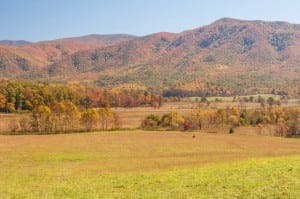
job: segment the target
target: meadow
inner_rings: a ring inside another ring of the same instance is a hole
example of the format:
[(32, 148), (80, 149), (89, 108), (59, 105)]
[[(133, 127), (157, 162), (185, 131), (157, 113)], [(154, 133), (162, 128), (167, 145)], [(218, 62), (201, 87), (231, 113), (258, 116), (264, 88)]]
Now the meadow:
[(189, 133), (177, 132), (156, 132), (135, 130), (137, 131), (128, 131), (100, 132), (76, 134), (0, 136), (0, 198), (300, 198), (300, 140), (266, 136), (231, 134), (217, 134), (198, 132)]

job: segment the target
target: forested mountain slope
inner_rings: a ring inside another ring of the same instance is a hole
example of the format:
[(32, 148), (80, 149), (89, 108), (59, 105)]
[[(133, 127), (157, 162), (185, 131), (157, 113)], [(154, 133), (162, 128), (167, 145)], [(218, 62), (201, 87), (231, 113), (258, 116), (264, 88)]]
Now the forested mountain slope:
[(223, 18), (209, 25), (180, 33), (158, 33), (141, 37), (122, 35), (111, 38), (94, 38), (90, 36), (86, 39), (82, 38), (75, 42), (71, 39), (37, 43), (18, 47), (0, 47), (0, 68), (3, 77), (14, 77), (55, 81), (83, 81), (94, 82), (102, 86), (109, 86), (127, 83), (133, 83), (155, 88), (166, 88), (183, 87), (194, 88), (209, 87), (213, 89), (225, 89), (231, 92), (251, 93), (262, 92), (269, 92), (274, 89), (278, 90), (293, 89), (289, 92), (299, 92), (300, 62), (300, 25), (281, 22), (247, 21), (227, 18)]

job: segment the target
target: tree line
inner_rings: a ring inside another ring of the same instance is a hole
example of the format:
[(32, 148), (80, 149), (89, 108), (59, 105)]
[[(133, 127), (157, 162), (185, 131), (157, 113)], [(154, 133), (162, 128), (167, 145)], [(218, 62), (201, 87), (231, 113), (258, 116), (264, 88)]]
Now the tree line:
[(221, 108), (217, 109), (211, 108), (205, 108), (201, 107), (193, 110), (187, 115), (183, 115), (176, 112), (167, 113), (160, 117), (156, 115), (149, 115), (141, 122), (141, 128), (151, 130), (161, 129), (168, 130), (180, 130), (184, 131), (199, 130), (206, 128), (216, 127), (226, 125), (228, 124), (230, 133), (234, 132), (235, 127), (242, 126), (260, 126), (268, 124), (275, 126), (275, 130), (274, 134), (280, 136), (300, 136), (300, 108), (285, 108), (278, 106), (266, 106), (255, 109), (244, 109), (233, 106), (234, 107)]
[(254, 86), (249, 88), (243, 84), (237, 84), (242, 85), (245, 87), (237, 88), (230, 86), (225, 86), (225, 83), (220, 84), (205, 82), (207, 83), (196, 83), (178, 84), (164, 89), (162, 93), (163, 97), (168, 97), (166, 98), (175, 97), (181, 98), (194, 97), (199, 97), (218, 96), (223, 97), (227, 96), (244, 95), (251, 95), (255, 93), (267, 93), (276, 95), (280, 95), (281, 97), (288, 98), (288, 97), (295, 98), (300, 97), (299, 82), (295, 82), (288, 87), (286, 87), (279, 89), (270, 88), (266, 89), (258, 89)]
[(43, 134), (54, 133), (63, 133), (79, 131), (106, 130), (118, 129), (121, 128), (121, 120), (118, 114), (110, 109), (109, 107), (93, 108), (89, 108), (82, 111), (79, 111), (76, 105), (69, 101), (63, 101), (61, 102), (55, 102), (49, 107), (45, 105), (39, 105), (32, 111), (30, 115), (26, 115), (21, 118), (18, 123), (14, 121), (14, 125), (11, 130), (14, 132), (28, 133), (39, 133)]
[(146, 90), (130, 88), (132, 89), (107, 90), (97, 87), (91, 87), (76, 85), (66, 85), (47, 83), (35, 83), (23, 81), (0, 81), (0, 112), (13, 113), (15, 112), (28, 111), (32, 112), (42, 105), (49, 108), (58, 102), (69, 102), (75, 105), (80, 110), (101, 107), (125, 107), (148, 106), (152, 106), (157, 107), (161, 106), (162, 100), (160, 95), (154, 94)]
[(77, 84), (67, 85), (41, 82), (35, 83), (27, 81), (7, 80), (2, 80), (0, 83), (0, 112), (5, 113), (25, 113), (19, 115), (20, 120), (15, 120), (10, 126), (11, 131), (18, 132), (50, 133), (63, 132), (102, 130), (117, 129), (121, 127), (121, 120), (117, 113), (112, 111), (110, 107), (128, 107), (145, 106), (160, 107), (162, 103), (162, 99), (160, 95), (151, 92), (139, 87), (133, 86), (127, 87), (123, 87), (116, 89), (105, 89), (95, 86), (81, 86)]

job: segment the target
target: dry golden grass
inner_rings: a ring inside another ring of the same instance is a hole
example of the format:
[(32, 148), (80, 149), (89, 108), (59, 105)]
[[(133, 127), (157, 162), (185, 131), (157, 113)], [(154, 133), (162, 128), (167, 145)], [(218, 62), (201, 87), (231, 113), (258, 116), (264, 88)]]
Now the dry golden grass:
[(0, 132), (7, 132), (14, 128), (14, 125), (20, 122), (18, 121), (25, 115), (15, 114), (0, 114)]
[(141, 121), (146, 117), (151, 114), (162, 116), (163, 114), (171, 112), (176, 112), (180, 113), (184, 115), (190, 112), (190, 111), (198, 106), (197, 103), (175, 102), (177, 103), (165, 103), (162, 107), (158, 109), (151, 107), (144, 107), (124, 108), (113, 108), (113, 110), (117, 112), (120, 116), (122, 123), (122, 127), (125, 128), (136, 128), (140, 127)]
[(171, 132), (167, 132), (119, 131), (121, 132), (101, 133), (75, 134), (49, 135), (0, 136), (0, 169), (9, 166), (16, 169), (20, 167), (34, 171), (36, 169), (51, 166), (55, 168), (68, 168), (80, 172), (86, 170), (98, 172), (114, 172), (155, 170), (176, 168), (179, 167), (196, 167), (210, 163), (225, 162), (253, 157), (260, 157), (281, 156), (293, 154), (300, 154), (300, 139), (288, 139), (276, 137), (217, 134), (196, 133), (196, 139), (191, 138), (194, 133)]

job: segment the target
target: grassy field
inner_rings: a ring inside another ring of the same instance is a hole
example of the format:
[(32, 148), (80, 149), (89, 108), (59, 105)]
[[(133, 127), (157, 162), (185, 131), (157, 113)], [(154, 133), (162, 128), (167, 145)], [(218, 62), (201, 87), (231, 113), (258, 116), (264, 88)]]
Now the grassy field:
[(196, 133), (194, 140), (191, 133), (173, 132), (161, 132), (123, 131), (121, 132), (74, 134), (52, 135), (6, 136), (0, 136), (0, 198), (300, 198), (300, 140), (263, 136), (216, 134)]

